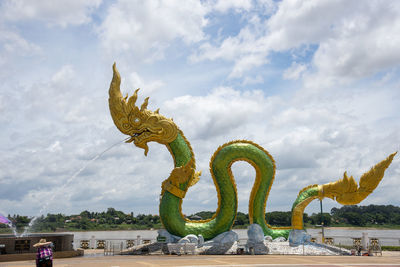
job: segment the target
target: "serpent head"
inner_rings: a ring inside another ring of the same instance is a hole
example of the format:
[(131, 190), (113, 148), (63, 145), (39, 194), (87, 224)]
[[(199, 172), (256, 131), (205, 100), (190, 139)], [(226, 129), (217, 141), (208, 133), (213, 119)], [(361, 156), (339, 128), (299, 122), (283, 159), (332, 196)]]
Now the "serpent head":
[(144, 101), (140, 108), (135, 105), (137, 98), (138, 88), (128, 100), (128, 95), (124, 98), (120, 91), (121, 78), (114, 62), (113, 69), (113, 77), (110, 85), (109, 94), (109, 106), (111, 115), (116, 126), (121, 132), (132, 137), (127, 142), (133, 142), (136, 146), (145, 150), (145, 155), (147, 155), (148, 149), (147, 143), (153, 141), (163, 144), (167, 144), (173, 141), (177, 136), (178, 132), (178, 128), (173, 121), (159, 114), (159, 110), (151, 111), (147, 109), (148, 101), (148, 96)]

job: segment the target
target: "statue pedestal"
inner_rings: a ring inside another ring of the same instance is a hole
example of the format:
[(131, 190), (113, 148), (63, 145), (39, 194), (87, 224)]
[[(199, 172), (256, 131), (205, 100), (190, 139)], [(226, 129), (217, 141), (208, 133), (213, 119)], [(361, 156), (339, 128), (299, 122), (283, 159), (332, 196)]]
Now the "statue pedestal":
[(290, 231), (289, 236), (289, 242), (290, 246), (296, 246), (308, 243), (310, 243), (311, 237), (305, 230), (298, 230), (294, 229)]

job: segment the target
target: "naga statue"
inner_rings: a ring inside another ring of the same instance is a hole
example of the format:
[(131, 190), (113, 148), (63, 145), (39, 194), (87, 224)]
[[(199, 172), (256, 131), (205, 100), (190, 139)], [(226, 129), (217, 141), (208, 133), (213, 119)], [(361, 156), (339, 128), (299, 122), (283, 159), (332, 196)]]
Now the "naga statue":
[(397, 152), (392, 154), (387, 158), (373, 167), (368, 173), (363, 174), (358, 186), (353, 177), (348, 177), (345, 172), (343, 178), (335, 182), (322, 185), (310, 185), (300, 191), (292, 207), (292, 225), (288, 227), (272, 227), (267, 223), (265, 218), (266, 202), (275, 177), (275, 162), (272, 156), (262, 147), (248, 140), (238, 140), (229, 142), (219, 147), (210, 160), (210, 171), (218, 196), (218, 207), (213, 217), (207, 220), (188, 220), (182, 213), (182, 202), (189, 187), (194, 185), (199, 179), (201, 172), (196, 172), (195, 158), (191, 145), (182, 132), (172, 120), (159, 114), (159, 109), (152, 111), (147, 109), (149, 97), (145, 98), (144, 103), (139, 107), (135, 105), (137, 98), (138, 88), (131, 97), (123, 97), (120, 91), (121, 78), (114, 62), (113, 69), (113, 76), (109, 91), (109, 106), (112, 118), (117, 128), (124, 134), (131, 136), (127, 143), (133, 142), (137, 147), (144, 149), (145, 156), (149, 152), (147, 143), (153, 141), (165, 145), (173, 158), (175, 167), (168, 178), (162, 182), (159, 210), (161, 222), (167, 231), (171, 234), (182, 237), (189, 234), (202, 235), (205, 240), (209, 240), (222, 233), (230, 230), (236, 218), (238, 202), (236, 184), (231, 169), (232, 164), (237, 161), (245, 161), (255, 168), (256, 175), (249, 202), (249, 220), (251, 224), (256, 223), (262, 227), (264, 234), (274, 238), (282, 236), (287, 238), (290, 230), (303, 230), (303, 212), (307, 205), (314, 199), (330, 198), (344, 205), (352, 205), (357, 204), (367, 197), (377, 186), (383, 177), (384, 172)]

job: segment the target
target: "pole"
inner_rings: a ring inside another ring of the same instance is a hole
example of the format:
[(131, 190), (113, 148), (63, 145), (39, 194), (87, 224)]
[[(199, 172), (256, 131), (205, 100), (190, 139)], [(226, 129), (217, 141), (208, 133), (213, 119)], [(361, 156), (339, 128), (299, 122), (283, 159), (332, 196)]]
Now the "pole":
[(324, 233), (324, 229), (323, 214), (322, 203), (322, 199), (320, 199), (320, 204), (321, 216), (321, 220), (322, 236), (322, 243), (325, 243)]

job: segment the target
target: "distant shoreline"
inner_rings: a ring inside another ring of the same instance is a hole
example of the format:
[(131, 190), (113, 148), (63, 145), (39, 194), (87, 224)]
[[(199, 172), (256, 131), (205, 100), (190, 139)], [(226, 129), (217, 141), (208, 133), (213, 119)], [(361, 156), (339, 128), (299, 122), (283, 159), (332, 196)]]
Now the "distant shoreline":
[[(102, 230), (97, 229), (89, 230), (91, 229), (85, 230), (80, 230), (82, 229), (76, 230), (58, 229), (55, 231), (50, 231), (32, 232), (35, 233), (54, 233), (83, 232), (105, 232), (105, 231), (109, 232), (132, 231), (156, 231), (163, 228), (150, 228), (148, 229), (100, 229)], [(400, 230), (400, 226), (398, 227), (393, 228), (387, 227), (369, 227), (347, 226), (324, 226), (325, 231), (326, 230)], [(321, 229), (321, 227), (319, 226), (313, 226), (307, 227), (306, 225), (305, 229)], [(0, 231), (0, 235), (8, 234), (12, 234), (12, 231)], [(232, 230), (247, 230), (247, 227), (243, 228), (232, 228)]]

